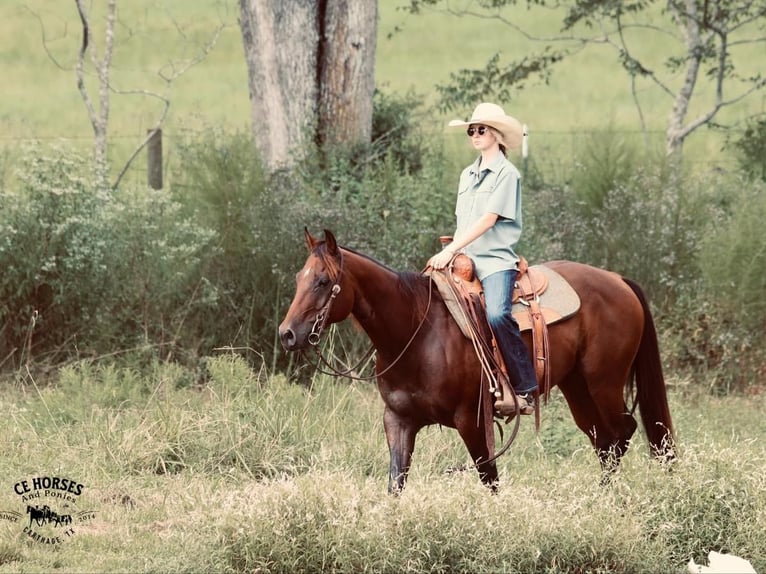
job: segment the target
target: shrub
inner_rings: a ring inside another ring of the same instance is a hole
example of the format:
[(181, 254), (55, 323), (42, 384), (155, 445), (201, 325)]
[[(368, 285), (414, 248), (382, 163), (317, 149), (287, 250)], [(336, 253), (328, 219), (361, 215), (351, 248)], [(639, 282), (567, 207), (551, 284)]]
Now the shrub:
[(214, 230), (216, 239), (201, 265), (202, 276), (215, 302), (197, 315), (196, 320), (206, 339), (203, 351), (210, 352), (213, 347), (228, 346), (250, 348), (270, 361), (278, 356), (276, 336), (280, 310), (289, 302), (292, 273), (296, 271), (305, 251), (302, 247), (302, 227), (306, 222), (306, 209), (294, 177), (287, 173), (279, 173), (272, 178), (264, 171), (254, 144), (248, 135), (241, 133), (227, 134), (211, 130), (196, 140), (183, 143), (180, 149), (182, 171), (175, 175), (177, 197), (183, 203), (186, 216)]
[(257, 152), (248, 135), (211, 132), (181, 146), (182, 171), (174, 175), (177, 196), (185, 207), (185, 213), (216, 230), (218, 257), (209, 257), (202, 266), (204, 276), (216, 298), (216, 305), (200, 320), (218, 346), (249, 347), (271, 364), (288, 365), (276, 338), (277, 328), (294, 292), (294, 275), (307, 255), (302, 237), (304, 226), (320, 237), (324, 228), (333, 230), (341, 243), (367, 252), (396, 269), (420, 270), (438, 244), (438, 235), (454, 227), (452, 216), (453, 193), (444, 193), (441, 147), (430, 144), (415, 126), (412, 102), (378, 95), (374, 126), (375, 141), (369, 146), (336, 146), (309, 151), (294, 170), (267, 175), (259, 163)]
[(525, 196), (525, 248), (536, 259), (566, 258), (612, 270), (638, 281), (645, 289), (651, 301), (661, 309), (668, 309), (682, 296), (685, 289), (695, 287), (699, 274), (697, 265), (698, 243), (703, 232), (709, 194), (713, 191), (694, 178), (677, 173), (663, 162), (648, 157), (636, 162), (631, 168), (618, 170), (622, 175), (609, 186), (611, 179), (595, 169), (594, 182), (588, 183), (584, 173), (575, 178), (589, 190), (583, 195), (565, 184), (545, 185), (538, 189), (528, 190)]
[[(183, 340), (183, 328), (195, 306), (205, 305), (204, 284), (198, 272), (202, 250), (209, 242), (213, 233), (180, 215), (180, 205), (166, 192), (141, 189), (118, 191), (111, 195), (99, 193), (82, 174), (87, 171), (83, 160), (69, 150), (53, 149), (52, 154), (36, 149), (26, 159), (20, 176), (22, 186), (18, 193), (5, 193), (0, 227), (0, 260), (5, 271), (0, 281), (2, 335), (0, 346), (4, 356), (14, 356), (18, 364), (30, 358), (30, 352), (38, 357), (54, 353), (53, 360), (79, 355), (110, 353), (139, 345), (163, 348)], [(187, 339), (180, 346), (193, 345)]]
[(4, 192), (0, 237), (0, 259), (3, 271), (0, 281), (0, 318), (3, 327), (0, 347), (3, 357), (14, 355), (19, 358), (34, 347), (47, 350), (63, 343), (79, 330), (71, 328), (81, 317), (86, 321), (92, 316), (104, 282), (109, 277), (102, 262), (105, 252), (97, 216), (100, 202), (105, 200), (97, 196), (89, 182), (80, 175), (84, 172), (84, 162), (75, 154), (63, 149), (54, 149), (51, 157), (35, 149), (23, 160), (19, 174), (21, 188), (18, 193)]
[(742, 170), (752, 178), (766, 181), (766, 119), (759, 119), (750, 121), (741, 137), (734, 142), (734, 147), (738, 155), (738, 160)]
[(742, 389), (763, 380), (766, 369), (766, 355), (763, 351), (766, 322), (766, 302), (763, 295), (766, 290), (766, 240), (762, 232), (762, 223), (766, 215), (766, 184), (759, 182), (738, 181), (728, 190), (722, 188), (722, 196), (731, 198), (710, 219), (708, 232), (701, 245), (700, 265), (705, 282), (703, 296), (708, 303), (701, 318), (708, 326), (697, 334), (706, 349), (705, 366), (719, 368), (713, 386), (726, 392), (733, 388)]

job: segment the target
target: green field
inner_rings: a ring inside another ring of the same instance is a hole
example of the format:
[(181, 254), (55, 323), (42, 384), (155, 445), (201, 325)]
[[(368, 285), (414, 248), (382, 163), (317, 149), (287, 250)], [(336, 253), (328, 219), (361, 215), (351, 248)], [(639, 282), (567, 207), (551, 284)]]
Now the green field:
[(750, 559), (758, 572), (766, 569), (766, 499), (764, 435), (761, 406), (744, 398), (716, 399), (691, 390), (687, 381), (671, 379), (670, 405), (678, 432), (680, 460), (670, 473), (649, 459), (643, 435), (639, 433), (610, 487), (599, 487), (600, 469), (586, 439), (575, 427), (559, 393), (554, 392), (551, 403), (542, 409), (542, 427), (536, 436), (531, 419), (525, 419), (518, 440), (500, 461), (501, 487), (496, 497), (489, 494), (473, 471), (444, 474), (446, 469), (469, 461), (455, 431), (433, 427), (420, 432), (410, 483), (399, 499), (386, 494), (388, 455), (382, 428), (382, 402), (373, 386), (316, 379), (311, 389), (291, 385), (263, 370), (254, 373), (241, 359), (225, 355), (208, 362), (209, 386), (189, 389), (189, 373), (171, 365), (157, 365), (149, 376), (111, 367), (82, 364), (64, 368), (56, 388), (4, 387), (0, 392), (3, 411), (0, 510), (25, 512), (14, 484), (42, 476), (62, 476), (85, 486), (79, 500), (68, 509), (93, 511), (92, 518), (72, 526), (74, 532), (54, 549), (26, 535), (27, 515), (15, 523), (0, 520), (0, 572), (326, 572), (681, 572), (690, 558), (704, 563), (709, 550), (729, 552)]
[[(14, 348), (5, 360), (0, 402), (0, 572), (578, 572), (683, 572), (690, 557), (702, 564), (711, 549), (749, 558), (758, 572), (766, 572), (766, 447), (761, 380), (747, 381), (741, 395), (721, 396), (727, 390), (704, 371), (697, 377), (668, 372), (670, 404), (678, 436), (679, 460), (669, 472), (649, 457), (641, 429), (612, 484), (603, 488), (597, 459), (557, 391), (543, 411), (540, 432), (527, 417), (516, 443), (500, 461), (500, 493), (490, 496), (473, 471), (445, 473), (469, 459), (455, 431), (433, 427), (420, 432), (410, 482), (400, 498), (387, 495), (388, 454), (382, 424), (383, 402), (374, 386), (305, 375), (300, 385), (260, 361), (257, 349), (245, 359), (227, 352), (182, 364), (154, 361), (150, 352), (125, 353), (121, 361), (77, 362), (8, 367)], [(112, 82), (118, 90), (154, 90), (173, 101), (165, 130), (168, 161), (175, 160), (175, 144), (214, 127), (225, 131), (250, 130), (247, 79), (234, 1), (121, 0)], [(2, 89), (0, 93), (0, 152), (0, 166), (26, 145), (63, 143), (88, 151), (93, 136), (75, 83), (74, 64), (80, 40), (75, 3), (46, 0), (4, 0), (0, 5)], [(531, 126), (531, 153), (570, 164), (591, 132), (608, 129), (638, 141), (639, 124), (625, 78), (605, 50), (583, 52), (556, 73), (549, 85), (528, 86), (506, 108)], [(461, 67), (479, 66), (500, 47), (510, 60), (536, 48), (497, 22), (461, 19), (433, 12), (414, 18), (397, 9), (395, 0), (381, 0), (377, 76), (381, 90), (403, 94), (412, 89), (428, 104), (435, 103), (435, 86)], [(688, 339), (663, 346), (668, 359), (702, 349), (705, 366), (725, 350), (728, 368), (738, 371), (752, 349), (727, 340), (724, 321), (708, 324), (703, 308), (678, 336)], [(140, 141), (159, 113), (160, 105), (144, 95), (113, 95), (110, 131), (114, 164)], [(704, 129), (689, 142), (685, 158), (702, 166), (720, 157), (721, 135)], [(660, 147), (669, 104), (655, 89), (643, 85), (653, 142)], [(24, 489), (44, 476), (82, 485), (81, 495), (33, 498)], [(463, 161), (463, 136), (443, 133), (448, 114), (424, 113), (423, 126)], [(221, 37), (209, 56), (169, 86), (157, 74), (194, 58), (221, 24)], [(26, 506), (47, 504), (58, 513), (77, 517), (71, 526), (33, 525)], [(517, 9), (513, 19), (530, 30), (543, 31), (551, 22), (536, 20), (538, 12)], [(763, 107), (763, 99), (754, 98), (725, 113), (734, 122)], [(137, 168), (125, 190), (140, 204), (143, 178)], [(661, 41), (646, 41), (641, 49), (667, 50)], [(762, 54), (754, 53), (747, 65), (762, 66)], [(51, 163), (70, 161), (53, 149)], [(721, 338), (708, 348), (703, 345), (711, 333)], [(419, 190), (404, 186), (394, 199)]]
[[(164, 130), (170, 141), (214, 125), (229, 129), (249, 129), (250, 122), (246, 71), (237, 19), (236, 1), (133, 0), (120, 3), (112, 79), (116, 90), (150, 90), (170, 99), (172, 108)], [(36, 0), (6, 0), (0, 7), (0, 29), (6, 48), (0, 54), (0, 63), (5, 75), (0, 97), (0, 145), (13, 148), (34, 139), (66, 138), (84, 146), (90, 145), (91, 129), (75, 80), (74, 66), (80, 42), (79, 22), (73, 4)], [(506, 62), (542, 49), (542, 44), (524, 38), (499, 21), (462, 18), (432, 11), (414, 17), (399, 9), (400, 1), (381, 0), (376, 70), (377, 82), (382, 91), (402, 93), (413, 89), (427, 104), (435, 103), (435, 87), (460, 68), (481, 66), (498, 50)], [(548, 84), (531, 84), (505, 106), (530, 127), (532, 153), (570, 157), (588, 132), (612, 128), (639, 142), (639, 118), (630, 93), (628, 79), (619, 69), (613, 54), (604, 47), (584, 50), (558, 69)], [(163, 105), (148, 96), (112, 94), (110, 131), (117, 160), (132, 149), (157, 119)], [(639, 85), (647, 123), (656, 145), (660, 146), (671, 101), (653, 85)], [(541, 34), (558, 26), (560, 14), (518, 8), (504, 13), (526, 30)], [(722, 136), (702, 129), (687, 144), (691, 161), (708, 162), (708, 155), (719, 156)], [(210, 55), (168, 86), (158, 75), (197, 57), (217, 28), (223, 26), (220, 37)], [(756, 96), (722, 112), (721, 122), (735, 122), (763, 109), (763, 99)], [(666, 55), (673, 46), (660, 37), (636, 40), (636, 49), (643, 53)], [(763, 56), (756, 48), (732, 48), (743, 52), (743, 72), (757, 71)], [(446, 114), (427, 118), (425, 127), (441, 137)], [(703, 81), (696, 87), (706, 107), (713, 95), (712, 86)], [(96, 6), (93, 21), (98, 25), (103, 7)]]

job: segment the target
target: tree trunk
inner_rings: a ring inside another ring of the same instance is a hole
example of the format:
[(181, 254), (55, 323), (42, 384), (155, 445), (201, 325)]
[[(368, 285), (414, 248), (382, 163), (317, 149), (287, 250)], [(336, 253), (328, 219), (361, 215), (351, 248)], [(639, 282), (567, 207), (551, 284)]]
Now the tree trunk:
[(369, 142), (371, 135), (373, 103), (376, 37), (377, 27), (377, 6), (375, 0), (328, 0), (324, 20), (325, 24), (320, 53), (319, 103), (318, 116), (319, 141), (323, 143), (356, 142)]
[[(99, 59), (95, 48), (89, 17), (84, 0), (75, 0), (82, 26), (83, 36), (76, 66), (77, 85), (85, 104), (94, 134), (94, 153), (95, 173), (97, 184), (100, 189), (108, 189), (108, 161), (107, 148), (108, 144), (107, 133), (110, 107), (109, 90), (109, 76), (114, 45), (114, 28), (116, 17), (116, 0), (109, 0), (108, 4), (105, 33), (105, 44), (103, 58)], [(85, 58), (89, 55), (97, 75), (98, 85), (98, 111), (94, 105), (85, 85)]]
[(683, 84), (676, 94), (673, 107), (669, 118), (666, 133), (666, 151), (668, 155), (680, 154), (685, 137), (688, 133), (684, 125), (688, 112), (691, 99), (699, 72), (702, 55), (702, 46), (697, 18), (695, 0), (686, 0), (684, 13), (680, 12), (677, 8), (673, 9), (675, 18), (686, 43), (688, 57)]
[(240, 25), (247, 64), (253, 136), (265, 164), (271, 169), (287, 168), (298, 159), (297, 155), (310, 143), (368, 142), (371, 133), (377, 15), (377, 0), (240, 0)]

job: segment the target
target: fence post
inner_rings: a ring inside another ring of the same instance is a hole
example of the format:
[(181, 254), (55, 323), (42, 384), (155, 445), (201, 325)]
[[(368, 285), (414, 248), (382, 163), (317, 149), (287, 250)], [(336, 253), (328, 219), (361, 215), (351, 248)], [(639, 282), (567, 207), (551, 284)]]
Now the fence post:
[(162, 144), (162, 130), (158, 128), (154, 130), (148, 130), (149, 138), (147, 145), (147, 179), (149, 187), (156, 190), (162, 189), (163, 185)]

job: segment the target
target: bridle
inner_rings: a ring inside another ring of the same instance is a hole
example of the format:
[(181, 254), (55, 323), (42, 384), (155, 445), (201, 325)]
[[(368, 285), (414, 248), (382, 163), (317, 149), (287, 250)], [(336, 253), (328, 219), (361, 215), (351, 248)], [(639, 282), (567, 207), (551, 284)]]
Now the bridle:
[(339, 270), (331, 288), (330, 294), (327, 300), (320, 309), (314, 321), (310, 332), (308, 336), (308, 343), (317, 348), (323, 332), (326, 326), (332, 306), (336, 298), (341, 291), (341, 283), (343, 276), (344, 266), (344, 262), (342, 250), (338, 249), (339, 259)]
[(340, 370), (331, 364), (324, 356), (319, 348), (320, 340), (328, 321), (331, 308), (341, 289), (344, 267), (343, 250), (338, 249), (340, 263), (338, 273), (332, 285), (329, 297), (317, 314), (308, 337), (308, 342), (312, 346), (319, 361), (331, 370), (326, 372), (320, 368), (318, 363), (314, 366), (318, 371), (326, 375), (346, 377), (352, 380), (364, 381), (376, 379), (386, 373), (396, 365), (410, 347), (425, 322), (429, 312), (432, 300), (433, 281), (429, 281), (429, 293), (427, 306), (417, 327), (399, 355), (382, 371), (370, 376), (359, 376), (351, 374), (371, 356), (375, 349), (372, 344), (357, 364), (344, 370)]
[(320, 341), (321, 335), (325, 328), (329, 315), (330, 310), (335, 299), (342, 289), (338, 281), (332, 285), (330, 296), (317, 315), (315, 319), (308, 337), (308, 342), (313, 346), (317, 347)]

